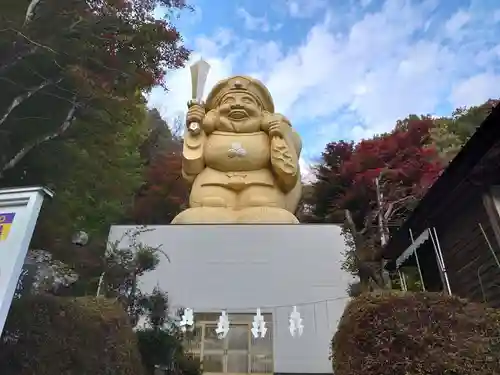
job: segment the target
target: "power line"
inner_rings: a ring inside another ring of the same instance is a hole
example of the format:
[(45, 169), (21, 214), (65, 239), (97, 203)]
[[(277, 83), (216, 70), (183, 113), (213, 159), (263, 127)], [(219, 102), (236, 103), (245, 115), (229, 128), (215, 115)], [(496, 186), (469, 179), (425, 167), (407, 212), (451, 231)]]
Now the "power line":
[[(246, 312), (253, 311), (259, 308), (263, 310), (269, 310), (288, 307), (299, 306), (318, 305), (316, 304), (325, 303), (336, 301), (349, 299), (352, 297), (346, 296), (340, 296), (331, 298), (299, 303), (292, 304), (274, 305), (266, 305), (247, 307), (230, 308), (226, 309), (220, 306), (213, 308), (205, 307), (199, 312), (203, 312), (218, 311), (225, 310), (229, 312)], [(185, 306), (175, 306), (175, 305), (171, 308), (177, 309), (188, 308)]]

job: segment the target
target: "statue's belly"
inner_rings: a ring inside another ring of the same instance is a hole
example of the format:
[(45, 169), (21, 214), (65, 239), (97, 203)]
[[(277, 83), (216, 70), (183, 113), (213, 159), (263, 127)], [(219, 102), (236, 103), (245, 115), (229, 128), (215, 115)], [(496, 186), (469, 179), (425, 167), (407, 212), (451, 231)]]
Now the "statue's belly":
[(209, 136), (205, 146), (204, 155), (206, 165), (220, 171), (249, 171), (256, 170), (268, 167), (270, 158), (269, 139), (268, 135), (263, 132), (239, 134), (216, 131)]

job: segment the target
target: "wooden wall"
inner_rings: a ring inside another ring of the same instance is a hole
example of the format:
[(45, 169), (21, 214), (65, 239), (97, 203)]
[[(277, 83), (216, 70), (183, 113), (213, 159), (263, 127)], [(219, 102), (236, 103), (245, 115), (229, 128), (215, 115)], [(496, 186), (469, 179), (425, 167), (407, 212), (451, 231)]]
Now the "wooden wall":
[(447, 207), (446, 212), (442, 213), (436, 228), (443, 254), (444, 261), (446, 266), (452, 293), (479, 302), (486, 302), (495, 307), (500, 307), (500, 269), (497, 265), (479, 225), (481, 223), (486, 235), (498, 257), (500, 257), (500, 248), (491, 219), (492, 215), (491, 208), (487, 211), (488, 201), (485, 197), (485, 191), (476, 187), (469, 186), (469, 189), (463, 189), (461, 195), (451, 200), (453, 204)]

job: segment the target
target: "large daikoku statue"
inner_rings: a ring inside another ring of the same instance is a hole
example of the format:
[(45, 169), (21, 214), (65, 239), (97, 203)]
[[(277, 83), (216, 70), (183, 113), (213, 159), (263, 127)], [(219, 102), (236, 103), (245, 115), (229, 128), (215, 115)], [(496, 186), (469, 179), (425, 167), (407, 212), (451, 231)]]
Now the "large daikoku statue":
[(215, 223), (299, 223), (294, 214), (301, 197), (302, 190), (299, 166), (299, 158), (301, 150), (301, 141), (299, 135), (293, 130), (289, 121), (282, 115), (274, 112), (273, 100), (267, 88), (258, 80), (243, 76), (237, 76), (226, 79), (217, 83), (208, 96), (205, 103), (200, 102), (209, 67), (207, 63), (201, 60), (191, 68), (193, 81), (193, 100), (189, 102), (184, 136), (183, 155), (183, 176), (191, 185), (189, 208), (177, 215), (171, 223), (178, 224)]

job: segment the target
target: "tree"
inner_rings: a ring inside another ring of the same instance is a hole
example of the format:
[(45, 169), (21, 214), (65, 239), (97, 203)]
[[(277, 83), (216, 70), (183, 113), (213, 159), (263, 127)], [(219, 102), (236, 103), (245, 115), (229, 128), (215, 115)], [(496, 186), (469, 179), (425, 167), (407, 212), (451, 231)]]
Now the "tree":
[(171, 373), (178, 373), (186, 375), (198, 375), (201, 373), (200, 368), (200, 363), (187, 353), (183, 345), (184, 336), (169, 314), (168, 295), (157, 288), (149, 295), (141, 299), (141, 303), (146, 319), (147, 324), (137, 330), (139, 348), (144, 366), (148, 374), (153, 374), (155, 369), (159, 367), (167, 370)]
[[(44, 205), (32, 244), (34, 248), (48, 250), (56, 259), (64, 262), (78, 274), (79, 295), (95, 289), (95, 283), (103, 268), (102, 262), (109, 224), (121, 222), (125, 213), (132, 209), (134, 194), (143, 182), (143, 167), (139, 148), (147, 136), (146, 110), (144, 94), (154, 85), (166, 86), (164, 71), (182, 66), (189, 55), (170, 19), (154, 20), (153, 11), (159, 4), (173, 11), (188, 8), (183, 0), (101, 0), (61, 2), (54, 0), (26, 3), (7, 0), (0, 5), (0, 86), (4, 95), (0, 99), (0, 145), (0, 181), (4, 186), (45, 185), (57, 191), (54, 200)], [(71, 237), (76, 230), (84, 230), (90, 234), (91, 242), (85, 249), (70, 245)], [(45, 26), (50, 23), (52, 27), (50, 33)]]
[(148, 129), (148, 135), (144, 142), (140, 148), (142, 157), (147, 165), (154, 161), (156, 157), (164, 153), (182, 151), (182, 139), (173, 134), (168, 124), (161, 116), (159, 112), (155, 107), (147, 112), (146, 122)]
[(314, 221), (321, 222), (343, 222), (345, 230), (349, 235), (347, 244), (351, 247), (346, 268), (358, 275), (364, 291), (369, 287), (371, 278), (380, 288), (386, 284), (380, 274), (379, 250), (390, 234), (391, 229), (401, 225), (421, 197), (441, 172), (441, 163), (435, 150), (428, 146), (431, 129), (434, 123), (429, 119), (410, 119), (404, 127), (397, 127), (393, 132), (362, 141), (356, 145), (344, 142), (333, 142), (327, 145), (322, 156), (322, 162), (316, 168), (317, 181), (313, 185), (314, 193), (310, 202)]
[(43, 208), (36, 231), (33, 245), (38, 248), (49, 249), (58, 257), (67, 260), (72, 235), (79, 230), (86, 230), (93, 242), (101, 240), (103, 244), (109, 228), (109, 223), (119, 222), (127, 209), (132, 203), (134, 194), (142, 182), (142, 162), (138, 148), (145, 136), (144, 115), (144, 105), (139, 103), (134, 106), (108, 109), (116, 114), (113, 120), (106, 112), (101, 112), (99, 120), (94, 122), (78, 119), (64, 137), (43, 145), (29, 155), (13, 170), (5, 177), (4, 182), (10, 185), (46, 185), (56, 192), (54, 199)]
[[(110, 223), (119, 223), (127, 211), (131, 209), (135, 192), (142, 183), (142, 162), (138, 148), (145, 136), (145, 105), (139, 101), (134, 105), (109, 107), (107, 111), (114, 111), (114, 119), (106, 112), (100, 113), (99, 121), (76, 120), (73, 127), (62, 137), (42, 145), (24, 158), (17, 167), (5, 174), (3, 182), (7, 185), (43, 185), (53, 189), (56, 193), (53, 199), (45, 203), (40, 215), (31, 245), (34, 249), (44, 249), (50, 252), (55, 259), (66, 264), (80, 276), (77, 282), (79, 292), (75, 295), (83, 295), (95, 289), (95, 279), (101, 272), (103, 255)], [(90, 242), (85, 248), (71, 244), (73, 234), (81, 229), (89, 234)]]
[(170, 152), (156, 157), (152, 163), (147, 169), (146, 174), (146, 182), (139, 191), (136, 197), (133, 214), (134, 221), (139, 224), (148, 224), (152, 225), (161, 224), (167, 224), (186, 206), (188, 199), (188, 187), (185, 181), (182, 177), (182, 162), (179, 152)]
[(112, 243), (108, 243), (107, 249), (103, 259), (104, 265), (97, 289), (97, 294), (105, 296), (109, 298), (117, 298), (123, 305), (130, 318), (134, 325), (136, 324), (143, 311), (141, 303), (142, 293), (137, 283), (138, 278), (146, 273), (155, 269), (160, 261), (160, 256), (164, 257), (169, 261), (168, 255), (161, 248), (161, 246), (153, 247), (143, 244), (138, 237), (143, 233), (155, 230), (141, 227), (126, 231), (122, 237)]
[(161, 117), (156, 108), (148, 113), (149, 136), (140, 149), (145, 160), (146, 166), (144, 177), (144, 183), (136, 193), (133, 210), (129, 221), (143, 225), (148, 225), (168, 224), (183, 209), (187, 206), (188, 198), (188, 186), (182, 175), (182, 139), (171, 132), (169, 125)]
[(440, 153), (442, 158), (445, 162), (449, 163), (460, 150), (463, 145), (467, 142), (476, 130), (490, 113), (493, 107), (499, 104), (499, 100), (490, 99), (480, 106), (465, 107), (459, 108), (454, 111), (450, 117), (441, 117), (435, 120), (435, 125), (431, 132), (431, 139)]
[(322, 154), (320, 163), (313, 168), (317, 180), (308, 187), (308, 194), (304, 196), (304, 205), (308, 206), (309, 210), (303, 216), (303, 221), (308, 222), (319, 222), (344, 223), (344, 214), (339, 209), (338, 202), (345, 193), (351, 182), (341, 173), (344, 162), (350, 159), (354, 149), (354, 142), (339, 141), (329, 143), (325, 146), (325, 150)]
[[(188, 57), (188, 51), (182, 46), (179, 34), (168, 20), (155, 20), (153, 14), (155, 6), (163, 5), (170, 9), (184, 9), (186, 5), (183, 0), (101, 0), (62, 2), (56, 0), (32, 1), (27, 10), (24, 3), (9, 1), (0, 6), (0, 28), (2, 35), (0, 46), (0, 74), (3, 95), (0, 101), (0, 125), (3, 129), (2, 148), (0, 155), (0, 173), (13, 169), (27, 155), (41, 145), (65, 134), (73, 125), (76, 118), (86, 117), (90, 121), (96, 120), (91, 116), (106, 110), (113, 103), (123, 103), (135, 100), (138, 92), (149, 89), (154, 85), (165, 85), (165, 70), (181, 67)], [(48, 23), (52, 26), (50, 33), (47, 28)]]
[(184, 336), (169, 312), (168, 295), (157, 287), (150, 293), (144, 293), (137, 284), (137, 279), (145, 273), (152, 271), (157, 267), (162, 256), (168, 261), (168, 255), (159, 247), (154, 248), (143, 244), (139, 239), (139, 235), (153, 229), (139, 228), (134, 230), (127, 231), (122, 237), (110, 245), (106, 254), (105, 269), (102, 279), (102, 290), (104, 296), (117, 298), (123, 305), (136, 329), (137, 338), (143, 364), (148, 374), (152, 375), (157, 366), (166, 368), (173, 373), (188, 375), (200, 375), (199, 364), (185, 352), (183, 344)]

